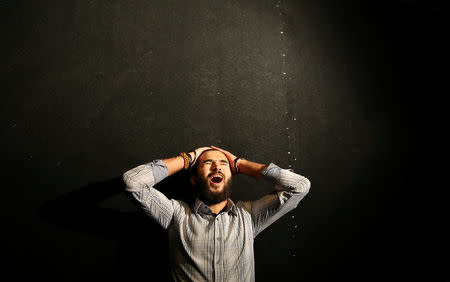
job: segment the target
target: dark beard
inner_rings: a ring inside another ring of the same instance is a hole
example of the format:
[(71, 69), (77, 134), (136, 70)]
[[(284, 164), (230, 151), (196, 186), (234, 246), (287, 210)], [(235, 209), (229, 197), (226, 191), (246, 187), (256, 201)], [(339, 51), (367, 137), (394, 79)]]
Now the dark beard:
[(199, 199), (205, 203), (206, 205), (210, 205), (219, 203), (225, 201), (231, 194), (232, 179), (231, 178), (225, 183), (222, 191), (220, 192), (215, 192), (211, 191), (208, 185), (208, 179), (202, 178), (197, 176), (197, 182), (195, 186)]

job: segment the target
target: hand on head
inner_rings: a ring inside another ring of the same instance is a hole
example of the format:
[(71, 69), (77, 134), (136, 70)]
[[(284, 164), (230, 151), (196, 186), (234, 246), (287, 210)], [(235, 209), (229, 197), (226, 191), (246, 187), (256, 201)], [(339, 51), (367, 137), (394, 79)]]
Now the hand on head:
[(198, 160), (200, 155), (206, 150), (208, 150), (212, 149), (217, 150), (223, 153), (227, 158), (230, 164), (230, 166), (232, 174), (236, 174), (236, 167), (234, 161), (236, 158), (236, 156), (228, 151), (212, 145), (209, 147), (200, 147), (196, 149), (189, 152), (188, 153), (191, 157), (192, 161), (191, 168), (195, 165)]
[(217, 150), (221, 152), (225, 155), (229, 162), (232, 174), (236, 174), (236, 165), (233, 160), (237, 159), (235, 155), (228, 151), (212, 145), (209, 147), (200, 147), (194, 150), (189, 152), (192, 160), (191, 168), (195, 165), (198, 160), (200, 155), (206, 150), (210, 150), (211, 149)]
[(194, 166), (198, 159), (201, 154), (206, 150), (208, 150), (212, 148), (210, 147), (200, 147), (194, 150), (189, 152), (190, 156), (191, 156), (192, 162), (191, 167)]
[(236, 173), (236, 169), (234, 161), (236, 158), (236, 156), (228, 151), (225, 150), (214, 146), (209, 147), (216, 150), (217, 150), (223, 153), (224, 153), (228, 160), (230, 164), (232, 174), (234, 174)]

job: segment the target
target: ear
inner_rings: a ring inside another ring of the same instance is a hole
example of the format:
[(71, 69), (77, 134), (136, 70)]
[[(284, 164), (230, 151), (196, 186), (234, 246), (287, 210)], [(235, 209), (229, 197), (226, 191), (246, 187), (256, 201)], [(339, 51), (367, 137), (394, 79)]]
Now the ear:
[(195, 186), (195, 182), (196, 178), (193, 174), (192, 176), (191, 174), (190, 181), (193, 186)]

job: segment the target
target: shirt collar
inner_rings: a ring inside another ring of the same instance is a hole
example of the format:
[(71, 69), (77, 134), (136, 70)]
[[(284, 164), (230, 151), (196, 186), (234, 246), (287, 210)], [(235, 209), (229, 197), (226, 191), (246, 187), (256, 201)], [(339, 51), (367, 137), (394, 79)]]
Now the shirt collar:
[[(197, 197), (193, 208), (194, 213), (201, 213), (206, 214), (213, 215), (213, 213), (209, 207), (205, 204)], [(237, 216), (237, 212), (236, 209), (237, 209), (233, 201), (229, 198), (227, 198), (227, 200), (226, 211), (224, 212), (230, 213)]]

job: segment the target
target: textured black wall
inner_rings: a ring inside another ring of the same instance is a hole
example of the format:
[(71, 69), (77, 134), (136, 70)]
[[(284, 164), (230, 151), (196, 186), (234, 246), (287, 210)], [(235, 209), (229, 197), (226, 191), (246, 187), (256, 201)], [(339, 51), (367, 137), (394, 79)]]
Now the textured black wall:
[[(449, 260), (434, 258), (435, 249), (445, 254), (444, 235), (440, 232), (425, 244), (421, 244), (442, 225), (437, 216), (441, 209), (435, 206), (433, 220), (423, 215), (424, 204), (415, 199), (423, 192), (424, 174), (423, 135), (433, 132), (424, 121), (433, 109), (441, 109), (435, 95), (442, 74), (431, 74), (445, 49), (440, 38), (447, 7), (438, 1), (388, 1), (370, 5), (355, 1), (220, 1), (216, 0), (166, 1), (14, 1), (2, 4), (2, 96), (3, 202), (7, 277), (13, 280), (29, 277), (60, 281), (145, 279), (152, 282), (167, 274), (167, 241), (163, 230), (139, 213), (124, 193), (120, 177), (126, 170), (157, 158), (164, 158), (200, 146), (216, 145), (251, 160), (293, 169), (312, 180), (311, 192), (296, 209), (259, 235), (255, 243), (257, 281), (332, 281), (338, 279), (361, 281), (406, 281), (425, 276), (427, 281), (447, 281), (450, 277), (445, 268)], [(240, 175), (234, 181), (233, 200), (253, 199), (270, 191), (271, 187)], [(173, 187), (183, 179), (175, 177), (161, 182), (161, 190), (173, 197), (187, 196)]]

